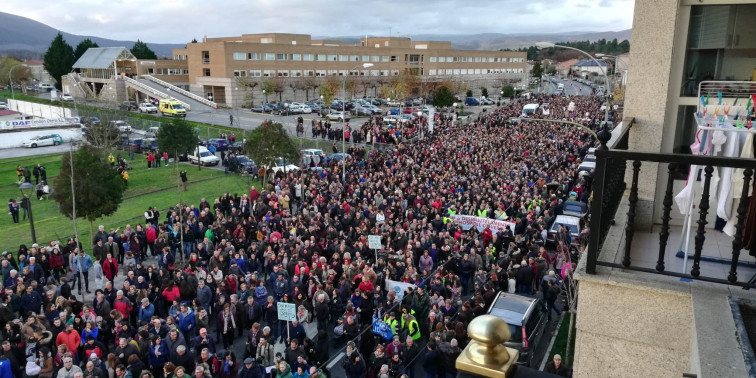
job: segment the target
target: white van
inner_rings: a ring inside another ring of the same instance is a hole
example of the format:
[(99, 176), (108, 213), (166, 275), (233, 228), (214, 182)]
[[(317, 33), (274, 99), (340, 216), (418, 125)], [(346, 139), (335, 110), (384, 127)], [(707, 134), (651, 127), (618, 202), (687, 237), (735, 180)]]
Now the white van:
[(560, 91), (564, 91), (565, 87), (563, 83), (559, 83), (557, 86), (557, 90)]
[(187, 157), (190, 163), (199, 165), (204, 166), (213, 165), (217, 165), (220, 163), (220, 159), (211, 152), (205, 147), (199, 146), (193, 150)]
[(533, 103), (532, 104), (528, 104), (523, 107), (521, 117), (526, 118), (530, 117), (531, 116), (535, 113), (535, 111), (539, 109), (539, 104)]

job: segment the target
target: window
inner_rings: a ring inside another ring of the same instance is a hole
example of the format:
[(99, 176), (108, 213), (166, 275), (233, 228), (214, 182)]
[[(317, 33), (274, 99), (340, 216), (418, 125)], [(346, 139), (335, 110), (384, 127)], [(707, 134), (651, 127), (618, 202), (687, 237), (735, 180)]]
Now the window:
[(371, 62), (378, 62), (380, 61), (380, 57), (378, 56), (371, 56), (370, 59)]
[(245, 74), (248, 73), (244, 70), (234, 70), (233, 73), (234, 77), (244, 77), (248, 76)]
[(466, 75), (468, 72), (468, 70), (466, 69), (460, 69), (460, 74), (462, 75)]
[(420, 55), (416, 54), (410, 54), (409, 57), (409, 64), (412, 65), (418, 65), (420, 60)]
[(288, 77), (289, 75), (289, 71), (287, 70), (281, 70), (277, 71), (277, 76), (280, 77)]
[(435, 63), (437, 60), (437, 58), (433, 56), (431, 56), (430, 58), (429, 56), (429, 60), (431, 63)]
[(264, 70), (263, 73), (263, 77), (271, 77), (275, 76), (275, 70)]
[(339, 55), (338, 57), (338, 61), (343, 62), (344, 62), (348, 61), (348, 56), (346, 55)]
[(493, 57), (488, 57), (488, 62), (490, 63), (495, 61), (495, 58)]
[(394, 62), (398, 61), (398, 56), (391, 56), (391, 61)]
[(314, 55), (312, 54), (303, 54), (303, 60), (306, 61), (313, 61), (314, 59)]
[(460, 69), (454, 69), (453, 72), (454, 75), (459, 75), (460, 73)]
[(203, 68), (203, 76), (207, 77), (211, 76), (211, 70), (209, 68), (205, 68), (204, 70)]
[(362, 56), (361, 57), (361, 61), (365, 62), (369, 62), (370, 60), (370, 56), (364, 55)]
[(351, 55), (349, 58), (349, 61), (358, 62), (359, 60), (359, 56), (355, 55)]
[(189, 69), (183, 69), (183, 71), (182, 71), (184, 75), (188, 75), (189, 73)]
[(380, 76), (388, 76), (388, 70), (381, 70), (380, 72)]
[(261, 77), (262, 75), (262, 74), (261, 70), (250, 70), (249, 72), (249, 76), (252, 77)]
[(301, 77), (302, 75), (302, 71), (300, 70), (291, 70), (290, 73), (291, 77)]
[(316, 60), (317, 61), (326, 61), (326, 55), (324, 54), (318, 54), (317, 53), (315, 61)]
[(259, 53), (249, 53), (248, 55), (248, 59), (251, 60), (260, 60), (261, 58), (261, 54)]
[(371, 70), (370, 73), (371, 76), (378, 76), (379, 74), (379, 70)]
[(234, 52), (233, 55), (233, 60), (246, 60), (246, 58), (247, 54), (243, 52)]
[(475, 69), (475, 72), (474, 72), (477, 76), (477, 74), (481, 74), (481, 69)]
[(381, 56), (381, 62), (389, 62), (389, 56)]
[(264, 60), (269, 61), (275, 60), (275, 54), (273, 53), (264, 53), (263, 58)]
[(181, 69), (177, 69), (173, 68), (172, 69), (168, 69), (168, 74), (171, 75), (181, 75)]
[(327, 61), (337, 61), (337, 55), (333, 54), (329, 54), (327, 57)]
[(327, 72), (328, 76), (336, 76), (338, 74), (338, 70), (328, 70)]
[(449, 63), (453, 62), (454, 61), (452, 57), (446, 57), (446, 62)]
[(313, 77), (315, 74), (316, 73), (312, 70), (305, 70), (304, 72), (304, 76), (311, 77)]
[(209, 51), (202, 51), (202, 62), (203, 64), (207, 64), (210, 62), (210, 58)]
[(445, 63), (446, 61), (446, 57), (438, 57), (438, 62), (441, 63)]
[(339, 76), (345, 76), (349, 75), (349, 71), (345, 70), (339, 70), (338, 73)]
[(277, 54), (276, 55), (276, 60), (280, 61), (284, 61), (288, 60), (288, 56), (287, 54), (279, 53)]
[(301, 61), (301, 54), (290, 54), (290, 60), (295, 61)]
[(324, 70), (316, 70), (316, 75), (317, 77), (321, 77), (326, 76), (326, 71)]
[(429, 70), (428, 74), (431, 75), (436, 75), (436, 70), (434, 69), (429, 69)]
[(393, 70), (392, 71), (392, 76), (398, 76), (399, 74), (399, 70), (395, 70), (397, 69)]

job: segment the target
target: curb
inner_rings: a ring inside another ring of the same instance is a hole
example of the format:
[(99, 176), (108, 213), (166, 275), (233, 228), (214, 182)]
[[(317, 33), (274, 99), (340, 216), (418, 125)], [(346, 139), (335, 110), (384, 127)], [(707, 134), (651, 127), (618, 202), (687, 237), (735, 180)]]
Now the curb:
[(560, 316), (560, 318), (555, 329), (554, 335), (552, 337), (548, 346), (545, 355), (544, 353), (544, 358), (538, 370), (540, 371), (544, 371), (547, 362), (555, 341), (556, 337), (567, 312), (568, 311), (564, 311)]

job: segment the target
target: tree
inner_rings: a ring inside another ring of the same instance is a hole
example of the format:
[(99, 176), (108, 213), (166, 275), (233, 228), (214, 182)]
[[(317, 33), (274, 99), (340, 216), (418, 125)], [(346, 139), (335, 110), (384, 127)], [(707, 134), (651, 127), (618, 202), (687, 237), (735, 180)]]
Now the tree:
[(97, 48), (99, 47), (97, 43), (93, 42), (91, 39), (87, 38), (87, 39), (82, 40), (76, 47), (74, 51), (74, 62), (76, 61), (83, 56), (86, 51), (90, 48)]
[(74, 57), (74, 50), (64, 39), (61, 33), (59, 32), (44, 55), (44, 68), (55, 80), (56, 88), (60, 90), (62, 88), (61, 79), (63, 75), (70, 73), (75, 62)]
[(171, 122), (163, 122), (157, 134), (157, 141), (161, 151), (165, 151), (174, 158), (177, 162), (180, 155), (191, 153), (197, 146), (198, 140), (197, 131), (185, 121), (180, 119), (171, 119)]
[(198, 43), (197, 39), (195, 38), (194, 37), (190, 43)]
[(532, 77), (540, 79), (542, 77), (543, 73), (543, 68), (541, 64), (541, 61), (535, 61), (533, 67), (531, 71), (531, 75)]
[(318, 88), (319, 95), (323, 97), (324, 107), (329, 107), (333, 99), (340, 88), (339, 81), (333, 76), (329, 76)]
[(279, 102), (282, 101), (282, 95), (284, 88), (283, 81), (279, 78), (267, 78), (262, 82), (261, 89), (265, 91), (266, 95), (269, 96), (273, 94), (277, 94), (279, 98)]
[(146, 43), (139, 40), (137, 40), (131, 49), (131, 53), (138, 59), (157, 59), (156, 54), (148, 47)]
[(244, 146), (247, 156), (261, 166), (267, 165), (269, 166), (280, 158), (284, 159), (286, 163), (298, 162), (300, 154), (296, 144), (289, 136), (282, 124), (266, 120), (259, 126), (247, 134), (247, 137)]
[(466, 93), (466, 97), (472, 97), (473, 95), (473, 93), (471, 89), (467, 89)]
[(433, 104), (439, 107), (445, 107), (452, 106), (455, 100), (454, 95), (450, 88), (442, 85), (435, 91), (434, 95)]
[(302, 88), (305, 92), (306, 97), (306, 101), (309, 101), (309, 98), (310, 90), (317, 88), (317, 84), (314, 77), (312, 76), (307, 76), (301, 79)]
[(17, 59), (8, 57), (10, 58), (0, 58), (0, 84), (9, 85), (11, 79), (17, 83), (27, 83), (31, 77), (31, 71), (28, 66), (23, 65), (21, 61)]
[(501, 97), (505, 97), (505, 98), (513, 96), (515, 92), (514, 88), (510, 85), (506, 85), (508, 86), (503, 87), (502, 92), (503, 92), (503, 96)]
[[(53, 184), (55, 190), (52, 194), (53, 199), (59, 204), (60, 211), (69, 218), (73, 219), (73, 193), (75, 193), (75, 200), (76, 218), (85, 218), (90, 224), (90, 235), (93, 235), (93, 221), (99, 218), (113, 214), (118, 208), (123, 199), (123, 195), (126, 189), (126, 183), (121, 174), (110, 166), (102, 151), (89, 145), (83, 145), (80, 149), (74, 152), (72, 157), (70, 152), (63, 155), (61, 169)], [(72, 168), (71, 160), (73, 160), (74, 191), (72, 194), (71, 181)]]
[(484, 97), (488, 98), (488, 91), (486, 87), (481, 87), (481, 96)]

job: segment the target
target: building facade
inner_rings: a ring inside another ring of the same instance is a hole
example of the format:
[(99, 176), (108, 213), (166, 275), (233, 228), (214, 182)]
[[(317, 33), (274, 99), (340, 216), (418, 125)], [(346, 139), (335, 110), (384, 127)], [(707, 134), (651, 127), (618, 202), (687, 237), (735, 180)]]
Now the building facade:
[[(197, 43), (190, 43), (183, 49), (174, 49), (174, 60), (138, 61), (137, 75), (150, 74), (222, 104), (239, 105), (244, 97), (252, 95), (253, 101), (262, 99), (261, 81), (276, 80), (283, 91), (275, 96), (284, 99), (302, 100), (314, 94), (314, 88), (329, 76), (350, 77), (363, 87), (354, 89), (355, 95), (380, 95), (380, 87), (388, 84), (391, 79), (403, 73), (411, 73), (421, 82), (453, 81), (458, 83), (458, 89), (465, 91), (470, 88), (478, 97), (484, 87), (491, 93), (497, 93), (504, 85), (516, 85), (527, 79), (525, 52), (462, 50), (452, 50), (450, 42), (428, 41), (413, 41), (408, 38), (390, 37), (361, 38), (359, 44), (344, 44), (339, 41), (323, 40), (312, 40), (310, 35), (273, 33), (269, 34), (246, 34), (238, 37), (206, 38)], [(414, 93), (418, 97), (424, 93)]]

